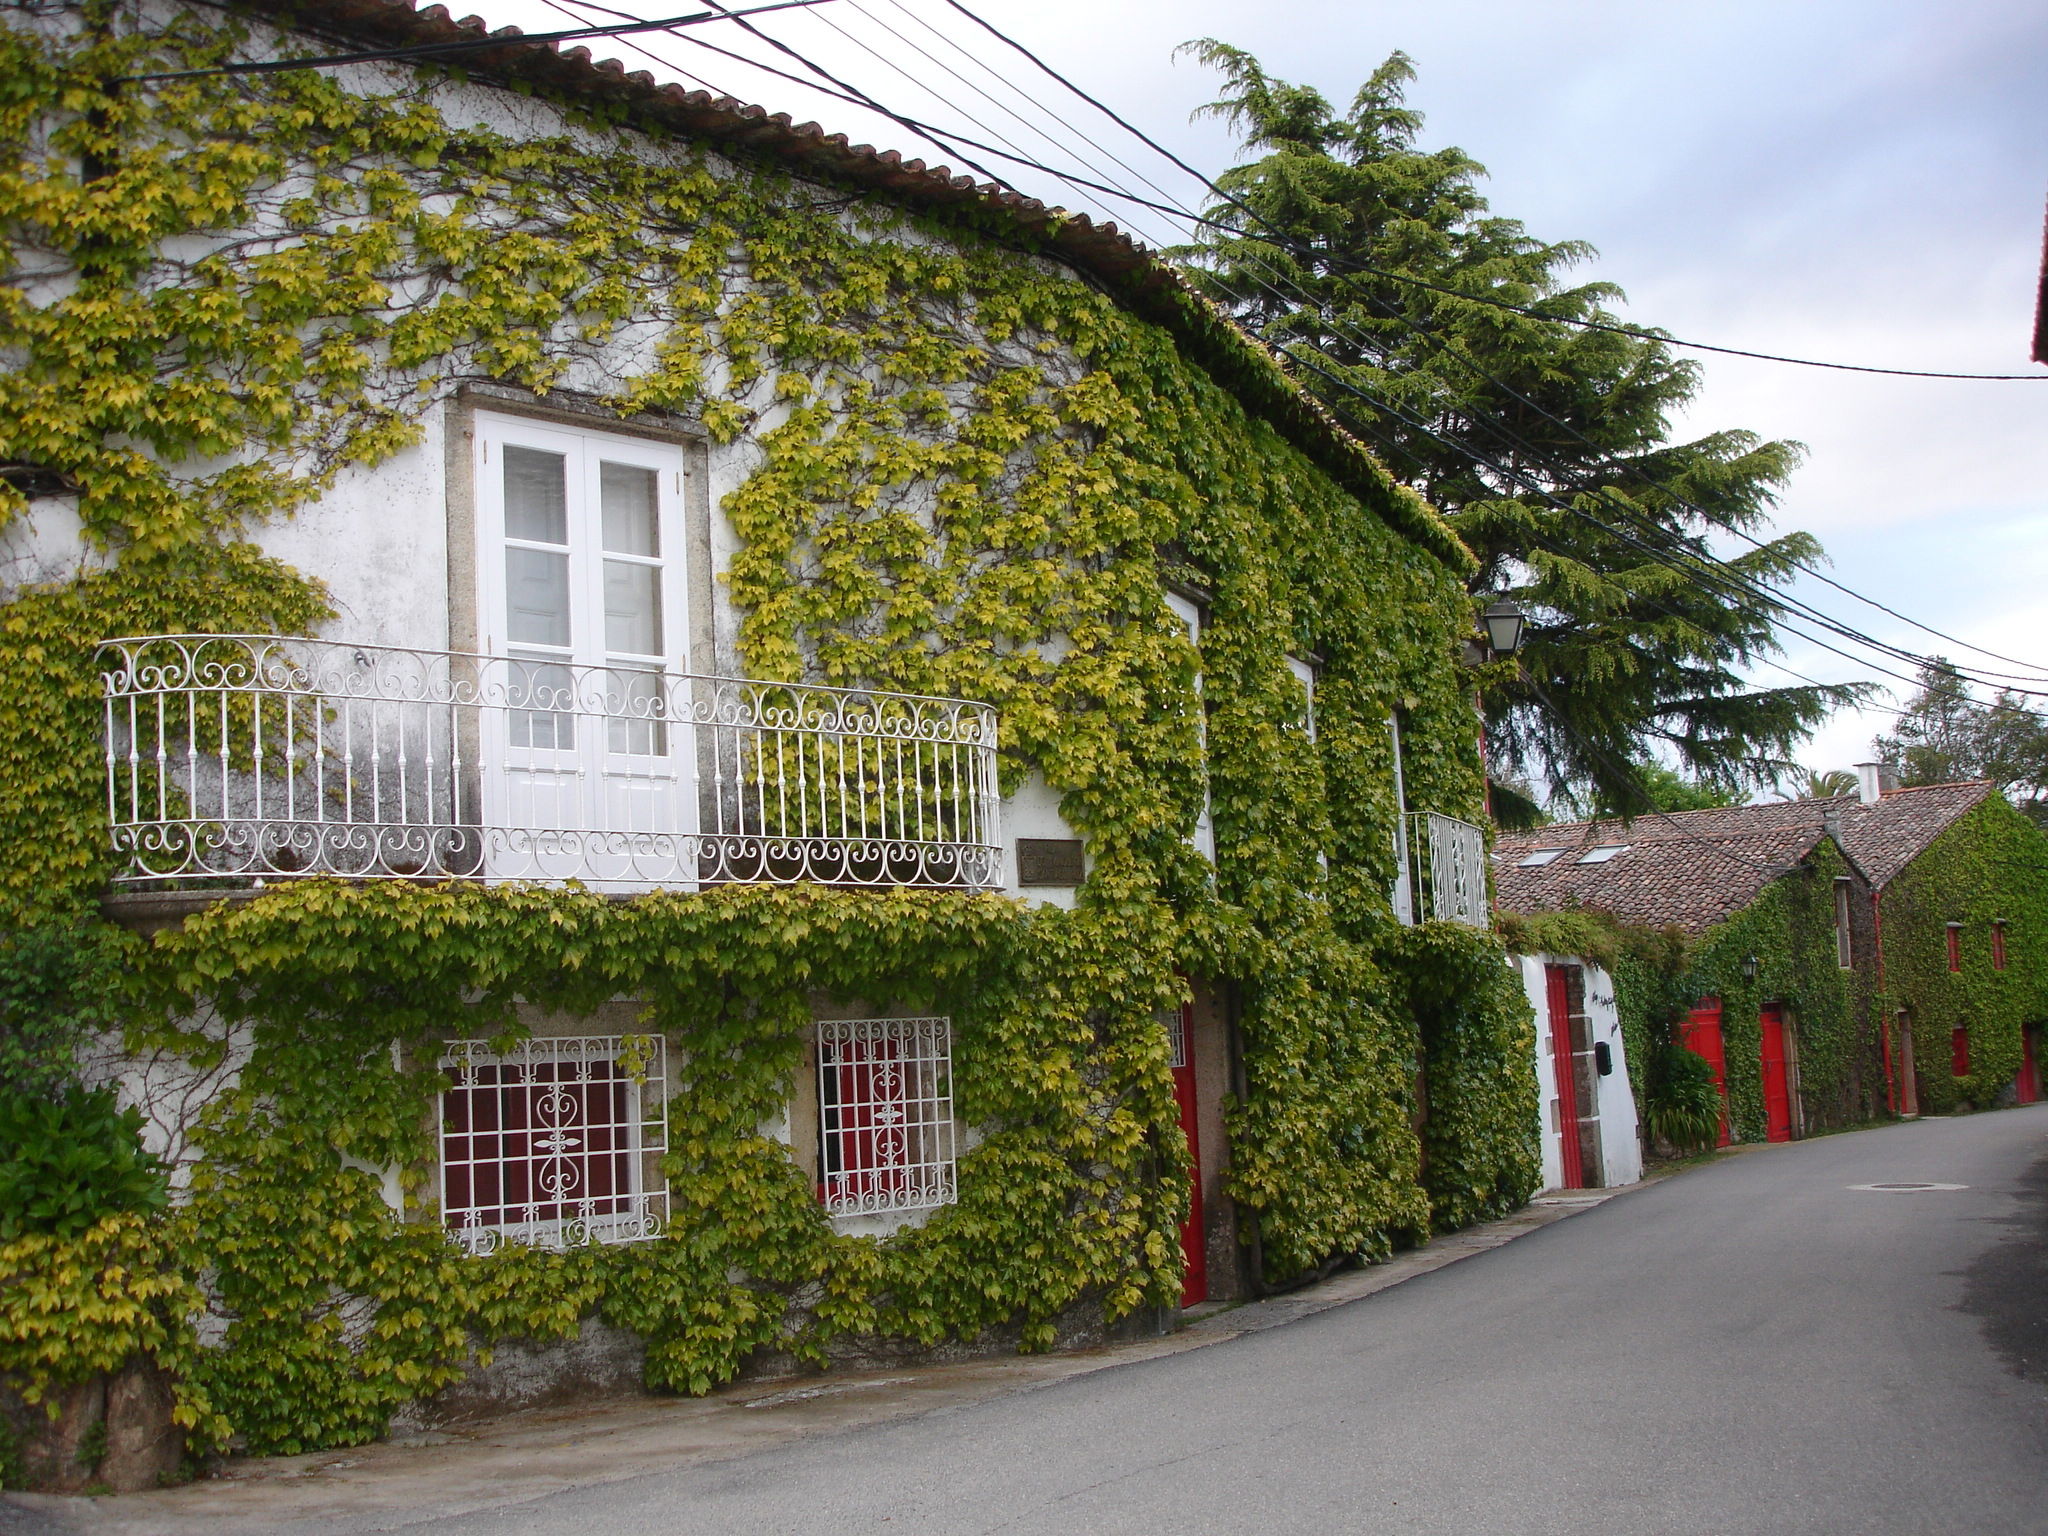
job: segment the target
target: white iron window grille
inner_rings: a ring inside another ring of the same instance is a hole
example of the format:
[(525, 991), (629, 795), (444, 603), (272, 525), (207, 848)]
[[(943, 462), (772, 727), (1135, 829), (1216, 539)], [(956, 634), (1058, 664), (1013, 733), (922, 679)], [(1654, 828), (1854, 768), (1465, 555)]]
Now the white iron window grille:
[(452, 1078), (439, 1103), (442, 1223), (466, 1250), (486, 1254), (507, 1240), (552, 1248), (643, 1240), (659, 1236), (668, 1216), (668, 1192), (659, 1167), (667, 1146), (664, 1107), (665, 1042), (657, 1035), (532, 1039), (501, 1053), (480, 1039), (450, 1041), (438, 1065)]
[(957, 1198), (950, 1067), (950, 1019), (930, 1018), (824, 1021), (817, 1026), (820, 1124), (820, 1194), (826, 1210), (836, 1215), (924, 1209), (952, 1203)]

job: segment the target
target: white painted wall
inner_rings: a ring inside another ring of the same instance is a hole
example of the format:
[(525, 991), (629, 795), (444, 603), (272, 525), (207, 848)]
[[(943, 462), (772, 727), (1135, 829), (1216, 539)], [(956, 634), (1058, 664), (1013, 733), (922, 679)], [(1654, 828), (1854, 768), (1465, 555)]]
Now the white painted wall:
[(1555, 1128), (1556, 1073), (1551, 1047), (1546, 966), (1553, 964), (1579, 965), (1584, 969), (1586, 1006), (1593, 1039), (1609, 1044), (1613, 1067), (1611, 1075), (1597, 1079), (1596, 1106), (1601, 1128), (1602, 1168), (1597, 1171), (1602, 1188), (1637, 1182), (1643, 1171), (1637, 1107), (1633, 1097), (1612, 978), (1603, 968), (1580, 957), (1541, 954), (1513, 957), (1536, 1019), (1536, 1043), (1533, 1065), (1538, 1086), (1543, 1187), (1559, 1188), (1564, 1178), (1560, 1135)]
[[(336, 613), (321, 631), (328, 640), (440, 650), (474, 647), (467, 617), (477, 597), (462, 576), (486, 556), (450, 542), (476, 538), (468, 517), (451, 520), (451, 507), (469, 502), (471, 449), (453, 398), (457, 378), (477, 372), (461, 357), (451, 357), (442, 378), (406, 382), (391, 402), (417, 422), (422, 440), (378, 465), (346, 467), (326, 494), (287, 518), (245, 531), (253, 543), (327, 585)], [(785, 419), (770, 378), (749, 402), (760, 411), (752, 431), (733, 442), (703, 444), (711, 570), (689, 575), (689, 591), (711, 594), (711, 654), (689, 657), (699, 671), (737, 672), (737, 622), (724, 579), (740, 543), (720, 504), (757, 469), (764, 456), (760, 438)], [(664, 164), (695, 159), (697, 148), (665, 137), (590, 130), (545, 101), (470, 82), (448, 81), (432, 88), (433, 104), (454, 123), (483, 125), (516, 138), (564, 135)], [(70, 501), (45, 498), (0, 532), (0, 602), (28, 584), (69, 580), (101, 561), (86, 545)], [(610, 339), (573, 357), (560, 380), (563, 389), (602, 396), (656, 362), (662, 328), (643, 320), (622, 326)], [(1035, 774), (1004, 807), (1005, 888), (1032, 901), (1071, 906), (1073, 891), (1017, 887), (1015, 845), (1017, 837), (1071, 838), (1055, 794)], [(1081, 378), (1088, 365), (1072, 353), (1041, 350), (1038, 337), (1014, 337), (988, 344), (990, 353), (1043, 369), (1055, 385)], [(180, 254), (190, 260), (255, 230), (283, 231), (277, 201), (296, 188), (285, 186), (251, 204), (248, 229), (195, 238)], [(340, 83), (372, 93), (412, 87), (406, 71), (365, 64), (336, 72)], [(918, 245), (941, 237), (908, 226), (881, 237)], [(142, 0), (159, 22), (176, 12), (176, 0)], [(71, 29), (76, 19), (60, 12), (45, 22), (56, 33)], [(224, 462), (174, 466), (180, 473), (199, 474), (225, 467)], [(1052, 271), (1065, 271), (1049, 260), (1019, 253), (1015, 259)], [(716, 175), (732, 163), (712, 153), (705, 164)], [(1212, 855), (1206, 815), (1197, 842)], [(258, 23), (256, 35), (282, 35)]]

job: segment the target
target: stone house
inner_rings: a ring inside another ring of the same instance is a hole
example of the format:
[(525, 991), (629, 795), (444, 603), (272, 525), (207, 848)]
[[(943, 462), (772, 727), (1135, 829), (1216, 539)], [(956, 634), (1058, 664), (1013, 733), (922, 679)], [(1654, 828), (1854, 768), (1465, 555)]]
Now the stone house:
[(2037, 831), (1985, 782), (1901, 789), (1867, 764), (1859, 795), (1651, 815), (1633, 821), (1562, 824), (1500, 837), (1494, 853), (1500, 911), (1524, 917), (1525, 946), (1564, 918), (1563, 933), (1596, 932), (1610, 957), (1638, 1094), (1654, 1050), (1669, 1042), (1712, 1062), (1728, 1108), (1722, 1139), (1792, 1140), (1812, 1126), (1843, 1126), (1918, 1108), (2031, 1100), (2039, 1091), (2035, 1046), (2048, 971), (2028, 935), (2042, 932), (2035, 883), (2048, 853)]
[(162, 1321), (161, 1356), (201, 1437), (275, 1451), (357, 1442), (413, 1417), (602, 1386), (704, 1391), (743, 1372), (1081, 1339), (1292, 1279), (1519, 1201), (1534, 1187), (1526, 1015), (1487, 927), (1480, 760), (1457, 648), (1472, 626), (1460, 543), (1250, 341), (1119, 231), (760, 110), (392, 0), (208, 9), (141, 0), (18, 12), (0, 32), (17, 93), (0, 426), (0, 668), (22, 749), (0, 792), (10, 822), (39, 828), (0, 867), (8, 922), (110, 957), (125, 1022), (82, 1048), (81, 1071), (141, 1106), (179, 1194), (165, 1223), (107, 1224), (94, 1241), (138, 1244), (196, 1300)]

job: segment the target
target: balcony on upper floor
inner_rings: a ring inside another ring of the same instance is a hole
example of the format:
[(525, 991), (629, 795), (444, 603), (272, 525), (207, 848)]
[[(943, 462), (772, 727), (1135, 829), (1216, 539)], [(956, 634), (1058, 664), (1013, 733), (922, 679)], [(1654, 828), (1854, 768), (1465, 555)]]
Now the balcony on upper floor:
[(983, 703), (864, 690), (269, 636), (170, 635), (109, 640), (102, 649), (108, 814), (120, 889), (140, 891), (245, 887), (308, 877), (566, 882), (613, 893), (806, 880), (842, 885), (986, 889), (1001, 886), (995, 711)]
[(1404, 813), (1403, 851), (1407, 877), (1396, 886), (1396, 915), (1401, 922), (1446, 921), (1482, 928), (1489, 926), (1484, 830), (1471, 823), (1434, 812)]

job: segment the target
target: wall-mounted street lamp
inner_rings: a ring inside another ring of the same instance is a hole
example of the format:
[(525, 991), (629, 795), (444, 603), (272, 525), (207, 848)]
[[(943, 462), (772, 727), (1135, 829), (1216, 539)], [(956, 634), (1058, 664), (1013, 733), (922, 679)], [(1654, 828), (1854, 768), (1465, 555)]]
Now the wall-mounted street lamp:
[(1497, 655), (1512, 655), (1518, 651), (1523, 640), (1527, 616), (1523, 609), (1512, 600), (1504, 598), (1489, 605), (1480, 616), (1491, 651)]
[(1759, 971), (1759, 961), (1757, 956), (1753, 954), (1747, 954), (1741, 962), (1741, 972), (1745, 981), (1754, 982), (1757, 978)]

